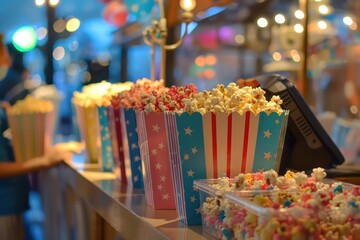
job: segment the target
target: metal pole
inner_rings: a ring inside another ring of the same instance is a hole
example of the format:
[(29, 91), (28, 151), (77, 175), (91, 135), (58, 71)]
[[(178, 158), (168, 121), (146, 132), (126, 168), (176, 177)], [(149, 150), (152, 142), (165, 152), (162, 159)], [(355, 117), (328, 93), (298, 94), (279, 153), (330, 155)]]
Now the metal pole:
[(166, 50), (165, 48), (167, 36), (167, 21), (165, 15), (165, 9), (163, 0), (158, 0), (158, 2), (160, 10), (160, 19), (159, 23), (161, 38), (160, 48), (161, 52), (160, 72), (160, 80), (164, 80), (165, 86), (166, 84), (165, 76), (166, 72)]
[(305, 99), (309, 102), (310, 100), (310, 84), (309, 79), (307, 75), (308, 52), (308, 34), (309, 12), (309, 1), (307, 0), (299, 0), (300, 9), (303, 11), (304, 15), (302, 22), (304, 29), (302, 36), (301, 51), (302, 55), (300, 64), (300, 68), (298, 76), (298, 86), (300, 91)]
[(46, 58), (45, 75), (45, 79), (47, 84), (53, 84), (53, 77), (54, 73), (53, 58), (52, 54), (53, 52), (53, 48), (56, 38), (56, 34), (54, 30), (53, 25), (55, 21), (55, 7), (50, 6), (48, 2), (46, 5), (47, 24), (48, 34), (48, 38), (45, 49)]

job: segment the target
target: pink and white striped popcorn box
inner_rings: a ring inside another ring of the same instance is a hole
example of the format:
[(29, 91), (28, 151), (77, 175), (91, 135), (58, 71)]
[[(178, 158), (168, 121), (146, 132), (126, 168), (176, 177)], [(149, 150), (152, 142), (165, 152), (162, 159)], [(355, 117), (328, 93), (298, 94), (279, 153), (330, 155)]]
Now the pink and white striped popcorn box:
[(175, 209), (175, 204), (174, 187), (171, 173), (171, 169), (169, 157), (169, 147), (167, 141), (164, 113), (160, 112), (145, 113), (144, 111), (136, 111), (136, 118), (142, 167), (144, 182), (145, 199), (148, 205), (149, 205), (156, 209)]

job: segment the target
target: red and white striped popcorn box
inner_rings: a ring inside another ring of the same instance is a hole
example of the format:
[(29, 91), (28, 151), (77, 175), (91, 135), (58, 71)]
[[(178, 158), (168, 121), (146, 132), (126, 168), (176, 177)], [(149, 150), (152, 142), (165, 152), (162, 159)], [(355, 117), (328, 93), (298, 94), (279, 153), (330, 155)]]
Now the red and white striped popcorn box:
[(119, 177), (121, 182), (126, 183), (128, 183), (128, 178), (126, 173), (127, 171), (124, 161), (124, 151), (122, 135), (121, 124), (121, 110), (119, 107), (109, 106), (108, 109), (108, 117), (110, 128), (110, 133), (112, 141), (112, 145), (115, 169), (115, 174)]
[(203, 130), (207, 178), (217, 178), (223, 176), (233, 177), (240, 173), (245, 173), (273, 169), (277, 171), (279, 170), (282, 151), (282, 147), (284, 142), (288, 116), (288, 110), (280, 114), (274, 112), (269, 114), (262, 112), (256, 115), (249, 111), (242, 115), (236, 112), (230, 114), (224, 113), (206, 113), (203, 117)]
[(144, 181), (144, 185), (145, 197), (147, 204), (157, 209), (175, 209), (175, 203), (174, 188), (171, 173), (171, 169), (169, 157), (169, 149), (167, 141), (164, 113), (160, 112), (146, 113), (143, 111), (136, 111), (136, 117), (140, 151)]

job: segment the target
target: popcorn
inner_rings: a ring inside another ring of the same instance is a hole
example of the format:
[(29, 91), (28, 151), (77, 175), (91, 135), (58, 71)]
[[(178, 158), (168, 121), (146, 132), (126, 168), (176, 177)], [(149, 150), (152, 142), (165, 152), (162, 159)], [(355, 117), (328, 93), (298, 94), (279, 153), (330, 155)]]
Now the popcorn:
[(33, 97), (29, 94), (25, 99), (17, 101), (8, 111), (7, 113), (10, 115), (30, 114), (37, 113), (43, 113), (50, 112), (54, 110), (54, 106), (53, 105), (50, 101), (37, 99)]
[(180, 87), (172, 86), (166, 93), (160, 94), (154, 90), (150, 95), (142, 97), (142, 108), (146, 113), (153, 112), (177, 111), (182, 111), (182, 109), (187, 109), (193, 107), (189, 103), (191, 98), (198, 92), (197, 87), (193, 84), (189, 84), (184, 87)]
[[(310, 178), (303, 172), (296, 173), (289, 171), (283, 176), (279, 176), (272, 171), (242, 174), (237, 175), (233, 180), (229, 179), (230, 188), (226, 182), (219, 179), (218, 184), (210, 184), (222, 192), (222, 185), (228, 191), (233, 191), (255, 189), (263, 190), (264, 186), (275, 184), (274, 191), (264, 193), (256, 190), (252, 196), (247, 192), (240, 196), (245, 197), (254, 204), (266, 208), (257, 210), (256, 206), (250, 206), (248, 201), (240, 204), (243, 200), (236, 203), (230, 198), (208, 197), (208, 201), (216, 201), (215, 208), (219, 210), (218, 218), (212, 214), (212, 224), (210, 227), (205, 221), (205, 229), (213, 226), (214, 231), (218, 233), (217, 238), (230, 239), (356, 239), (360, 230), (359, 220), (360, 214), (360, 205), (359, 186), (350, 187), (339, 182), (331, 183), (322, 179), (326, 176), (324, 169), (316, 168)], [(296, 191), (288, 191), (295, 187)], [(205, 212), (202, 219), (207, 218)], [(283, 187), (284, 191), (278, 191)]]
[(209, 91), (205, 91), (194, 94), (192, 98), (183, 99), (184, 108), (177, 109), (178, 113), (186, 112), (190, 113), (195, 112), (199, 112), (204, 115), (207, 112), (228, 112), (226, 113), (237, 112), (243, 114), (248, 111), (250, 111), (256, 115), (262, 112), (270, 113), (275, 112), (281, 114), (284, 110), (279, 106), (283, 103), (279, 96), (273, 96), (270, 101), (267, 101), (265, 97), (265, 91), (259, 87), (254, 88), (249, 86), (245, 86), (241, 88), (234, 83), (230, 83), (226, 88), (223, 84), (218, 84), (217, 87)]
[(321, 167), (313, 169), (313, 171), (311, 175), (311, 176), (317, 180), (321, 180), (326, 177), (327, 174), (326, 173), (323, 168), (319, 168)]
[[(155, 92), (160, 95), (161, 95), (169, 90), (164, 85), (164, 81), (162, 80), (156, 81), (152, 81), (143, 77), (142, 79), (137, 80), (135, 84), (132, 84), (131, 88), (127, 91), (121, 91), (118, 95), (113, 97), (111, 101), (113, 107), (119, 107), (140, 109), (144, 109), (144, 106), (142, 102), (142, 99), (147, 97), (151, 94)], [(147, 108), (152, 109), (152, 106)]]
[(298, 172), (294, 174), (294, 177), (296, 184), (300, 186), (306, 183), (308, 179), (308, 176), (303, 172)]
[(267, 183), (267, 184), (271, 185), (269, 184), (275, 184), (276, 180), (278, 177), (278, 175), (276, 171), (272, 169), (273, 170), (271, 170), (264, 172), (264, 177)]
[(133, 84), (129, 82), (112, 84), (106, 81), (101, 81), (103, 82), (91, 84), (83, 87), (81, 92), (74, 92), (73, 96), (73, 102), (78, 105), (84, 107), (107, 106), (111, 104), (112, 97), (118, 94), (123, 91), (129, 90)]

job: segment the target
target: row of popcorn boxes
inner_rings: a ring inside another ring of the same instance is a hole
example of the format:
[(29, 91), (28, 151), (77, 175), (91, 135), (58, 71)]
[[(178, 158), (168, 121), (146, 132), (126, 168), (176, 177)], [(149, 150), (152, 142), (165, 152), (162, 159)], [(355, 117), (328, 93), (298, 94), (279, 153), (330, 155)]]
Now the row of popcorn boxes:
[[(223, 113), (208, 113), (204, 115), (197, 113), (190, 114), (186, 113), (181, 114), (171, 113), (147, 113), (124, 108), (116, 109), (111, 107), (85, 108), (76, 106), (80, 128), (83, 138), (87, 144), (87, 154), (90, 159), (102, 159), (103, 170), (112, 170), (111, 165), (103, 164), (120, 158), (120, 165), (122, 180), (134, 183), (141, 179), (141, 160), (146, 184), (151, 184), (152, 193), (146, 196), (160, 196), (159, 191), (167, 193), (160, 197), (171, 201), (174, 195), (172, 178), (176, 183), (177, 195), (181, 192), (188, 194), (194, 179), (212, 178), (224, 175), (232, 176), (236, 173), (254, 171), (261, 169), (277, 169), (279, 165), (281, 156), (280, 148), (283, 142), (288, 112), (279, 115), (275, 113), (268, 114), (262, 113), (256, 116), (249, 112), (242, 116), (238, 113), (227, 114)], [(156, 208), (171, 208), (159, 200), (159, 205), (151, 204)], [(100, 138), (96, 136), (99, 131), (95, 131), (98, 125), (100, 129)], [(180, 187), (185, 182), (186, 190)], [(168, 186), (169, 191), (165, 191), (164, 186)], [(101, 156), (95, 151), (102, 152)], [(133, 175), (133, 179), (128, 178)], [(154, 202), (154, 199), (148, 201)]]
[[(279, 169), (282, 147), (284, 141), (288, 115), (288, 111), (274, 112), (256, 112), (246, 110), (241, 113), (237, 111), (217, 112), (187, 112), (179, 113), (168, 111), (147, 111), (161, 106), (151, 106), (142, 110), (136, 110), (119, 107), (113, 104), (106, 107), (88, 106), (81, 106), (75, 102), (82, 136), (86, 143), (89, 159), (99, 159), (103, 170), (112, 170), (109, 161), (119, 162), (113, 167), (119, 171), (121, 180), (134, 185), (144, 183), (146, 202), (156, 209), (177, 209), (181, 221), (190, 224), (201, 224), (201, 218), (197, 211), (200, 203), (194, 194), (193, 185), (193, 180), (208, 178), (214, 178), (225, 175), (230, 177), (240, 172), (274, 169)], [(218, 94), (225, 90), (233, 92), (234, 86), (228, 87), (219, 86), (214, 93)], [(177, 91), (176, 87), (170, 89), (171, 94), (165, 95), (169, 98)], [(255, 95), (254, 101), (261, 99), (260, 95)], [(239, 97), (234, 100), (239, 101), (246, 98)], [(193, 85), (186, 89), (192, 91)], [(249, 95), (251, 88), (246, 90)], [(203, 95), (209, 96), (208, 92)], [(259, 90), (254, 91), (259, 94)], [(156, 98), (155, 94), (152, 99)]]
[[(360, 190), (358, 186), (326, 179), (314, 184), (320, 189), (312, 189), (305, 193), (295, 189), (249, 190), (219, 190), (220, 179), (208, 179), (194, 181), (194, 188), (199, 191), (199, 196), (201, 205), (197, 212), (201, 215), (203, 232), (210, 237), (216, 239), (333, 239), (360, 239)], [(229, 183), (233, 184), (234, 180), (229, 178)]]
[(193, 181), (197, 179), (212, 178), (222, 176), (233, 176), (237, 173), (241, 172), (273, 169), (279, 166), (281, 155), (281, 144), (283, 143), (288, 113), (286, 112), (280, 115), (276, 113), (255, 115), (249, 112), (242, 116), (238, 113), (227, 114), (223, 113), (208, 113), (204, 115), (197, 113), (146, 113), (138, 110), (136, 117), (138, 129), (140, 150), (143, 167), (146, 201), (156, 209), (172, 209), (175, 205), (182, 222), (191, 225), (201, 224), (201, 218), (197, 211), (200, 204), (193, 187)]
[(119, 177), (122, 182), (127, 183), (137, 188), (142, 188), (143, 183), (142, 179), (140, 155), (138, 145), (135, 115), (134, 109), (115, 108), (111, 106), (95, 106), (85, 107), (75, 104), (75, 106), (81, 137), (85, 143), (85, 152), (88, 163), (98, 163), (101, 170), (105, 172), (113, 172)]
[[(184, 113), (180, 115), (173, 113), (148, 113), (121, 108), (117, 110), (111, 108), (85, 109), (85, 114), (82, 113), (83, 109), (78, 106), (77, 110), (79, 115), (80, 127), (88, 125), (81, 130), (87, 146), (88, 155), (90, 159), (102, 159), (103, 170), (112, 170), (104, 162), (111, 163), (112, 158), (121, 160), (119, 167), (121, 179), (133, 184), (142, 183), (141, 179), (144, 174), (145, 191), (147, 203), (158, 209), (174, 209), (176, 204), (182, 220), (189, 224), (199, 224), (201, 220), (195, 211), (199, 204), (197, 200), (194, 205), (190, 200), (192, 196), (192, 180), (216, 177), (224, 175), (233, 177), (235, 173), (278, 168), (281, 156), (281, 145), (284, 140), (284, 133), (286, 128), (287, 112), (280, 115), (273, 113), (269, 115), (262, 113), (256, 116), (249, 112), (244, 115), (233, 113), (229, 115), (225, 113), (208, 113), (203, 116), (199, 113), (188, 114)], [(96, 125), (100, 126), (100, 137), (96, 137)], [(112, 149), (113, 155), (107, 150)], [(95, 119), (100, 119), (98, 124)]]

